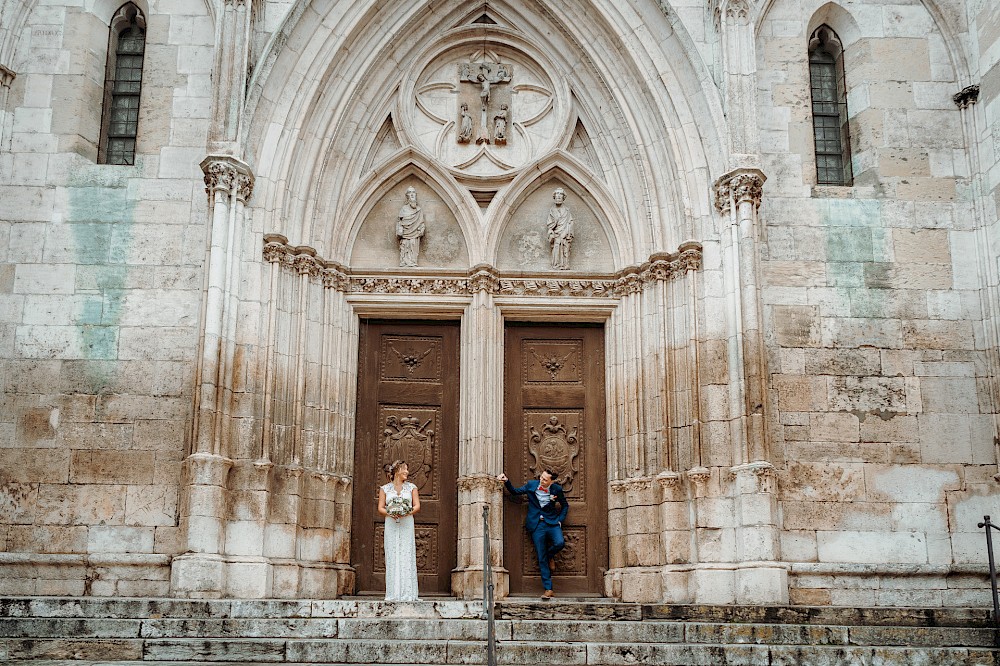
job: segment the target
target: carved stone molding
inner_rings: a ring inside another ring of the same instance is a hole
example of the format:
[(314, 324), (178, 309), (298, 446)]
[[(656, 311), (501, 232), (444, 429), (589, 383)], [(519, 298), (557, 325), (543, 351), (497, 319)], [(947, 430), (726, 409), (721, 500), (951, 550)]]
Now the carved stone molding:
[[(484, 292), (499, 296), (552, 296), (598, 298), (616, 298), (641, 292), (653, 283), (675, 279), (702, 268), (702, 245), (694, 240), (682, 244), (675, 253), (657, 253), (641, 266), (626, 268), (613, 275), (557, 279), (546, 276), (530, 277), (505, 277), (490, 265), (478, 265), (465, 274), (417, 275), (381, 274), (352, 274), (350, 270), (336, 263), (323, 260), (309, 246), (291, 246), (283, 235), (265, 233), (262, 254), (264, 261), (277, 264), (290, 271), (309, 276), (325, 287), (352, 294), (418, 294), (463, 296)], [(210, 165), (206, 169), (206, 186), (232, 191), (231, 170)]]
[(964, 109), (977, 103), (980, 91), (980, 87), (977, 83), (964, 88), (953, 96), (953, 100), (959, 109)]
[(225, 192), (245, 203), (249, 202), (253, 192), (254, 177), (248, 165), (234, 158), (227, 156), (214, 156), (210, 155), (201, 162), (206, 188), (206, 192), (210, 197), (217, 192)]
[(0, 86), (9, 88), (13, 81), (16, 76), (15, 72), (8, 68), (0, 64)]
[(762, 200), (762, 187), (766, 178), (762, 172), (756, 169), (737, 169), (719, 178), (714, 185), (714, 195), (716, 209), (723, 214), (729, 213), (731, 206), (747, 202), (753, 203), (755, 209), (759, 208)]

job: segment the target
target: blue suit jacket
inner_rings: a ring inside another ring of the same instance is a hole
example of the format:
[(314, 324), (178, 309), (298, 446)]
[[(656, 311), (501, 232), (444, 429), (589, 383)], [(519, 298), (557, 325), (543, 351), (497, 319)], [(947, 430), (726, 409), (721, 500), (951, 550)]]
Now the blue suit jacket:
[[(543, 508), (539, 502), (536, 492), (540, 484), (538, 480), (534, 479), (516, 489), (509, 480), (504, 483), (510, 494), (527, 496), (528, 502), (528, 508), (524, 526), (530, 531), (534, 531), (540, 520), (552, 525), (558, 525), (565, 520), (569, 509), (569, 503), (560, 485), (555, 483), (550, 485), (549, 491), (553, 499)], [(560, 510), (556, 511), (556, 504), (560, 504)]]

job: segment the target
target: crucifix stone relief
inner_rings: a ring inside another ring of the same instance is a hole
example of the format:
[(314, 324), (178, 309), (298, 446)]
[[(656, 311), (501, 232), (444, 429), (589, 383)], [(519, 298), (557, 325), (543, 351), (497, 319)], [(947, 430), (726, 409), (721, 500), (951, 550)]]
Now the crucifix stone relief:
[(460, 103), (458, 143), (470, 143), (474, 134), (476, 144), (506, 145), (508, 138), (508, 130), (510, 109), (509, 104), (498, 100), (493, 87), (510, 83), (512, 76), (512, 65), (505, 63), (479, 62), (464, 62), (459, 65), (459, 82), (471, 83), (478, 87), (479, 113), (478, 131), (472, 131), (473, 119), (469, 109), (469, 104), (465, 102)]

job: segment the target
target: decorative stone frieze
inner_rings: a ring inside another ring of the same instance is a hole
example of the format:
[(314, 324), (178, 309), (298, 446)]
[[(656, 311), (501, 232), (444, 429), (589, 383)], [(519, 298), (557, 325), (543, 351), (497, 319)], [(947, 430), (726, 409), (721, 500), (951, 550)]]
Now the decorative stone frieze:
[[(676, 253), (657, 253), (640, 267), (630, 267), (610, 276), (555, 279), (547, 276), (529, 277), (505, 277), (491, 265), (477, 265), (465, 276), (447, 275), (351, 274), (350, 270), (334, 262), (328, 262), (317, 256), (314, 249), (306, 246), (290, 246), (285, 237), (277, 234), (266, 234), (262, 254), (264, 261), (274, 263), (322, 283), (324, 287), (355, 294), (400, 294), (467, 295), (483, 292), (498, 296), (546, 296), (616, 298), (641, 292), (655, 282), (676, 279), (691, 271), (700, 270), (702, 265), (702, 246), (696, 242), (688, 242), (681, 245)], [(209, 165), (205, 175), (207, 191), (232, 189), (234, 175), (226, 168)]]
[(977, 103), (980, 90), (979, 84), (973, 84), (964, 88), (953, 96), (953, 100), (959, 109), (964, 109)]

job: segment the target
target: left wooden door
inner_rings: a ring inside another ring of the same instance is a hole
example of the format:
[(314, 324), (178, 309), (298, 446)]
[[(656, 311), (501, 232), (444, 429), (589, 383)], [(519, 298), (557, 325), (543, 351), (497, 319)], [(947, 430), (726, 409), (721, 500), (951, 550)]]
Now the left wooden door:
[(383, 520), (376, 511), (378, 488), (387, 482), (382, 469), (385, 464), (399, 458), (407, 462), (411, 480), (419, 489), (421, 512), (415, 516), (417, 570), (420, 596), (451, 594), (451, 573), (456, 564), (457, 486), (459, 370), (459, 323), (391, 321), (364, 321), (361, 329), (355, 449), (352, 540), (352, 560), (357, 572), (357, 590), (360, 594), (385, 592)]

